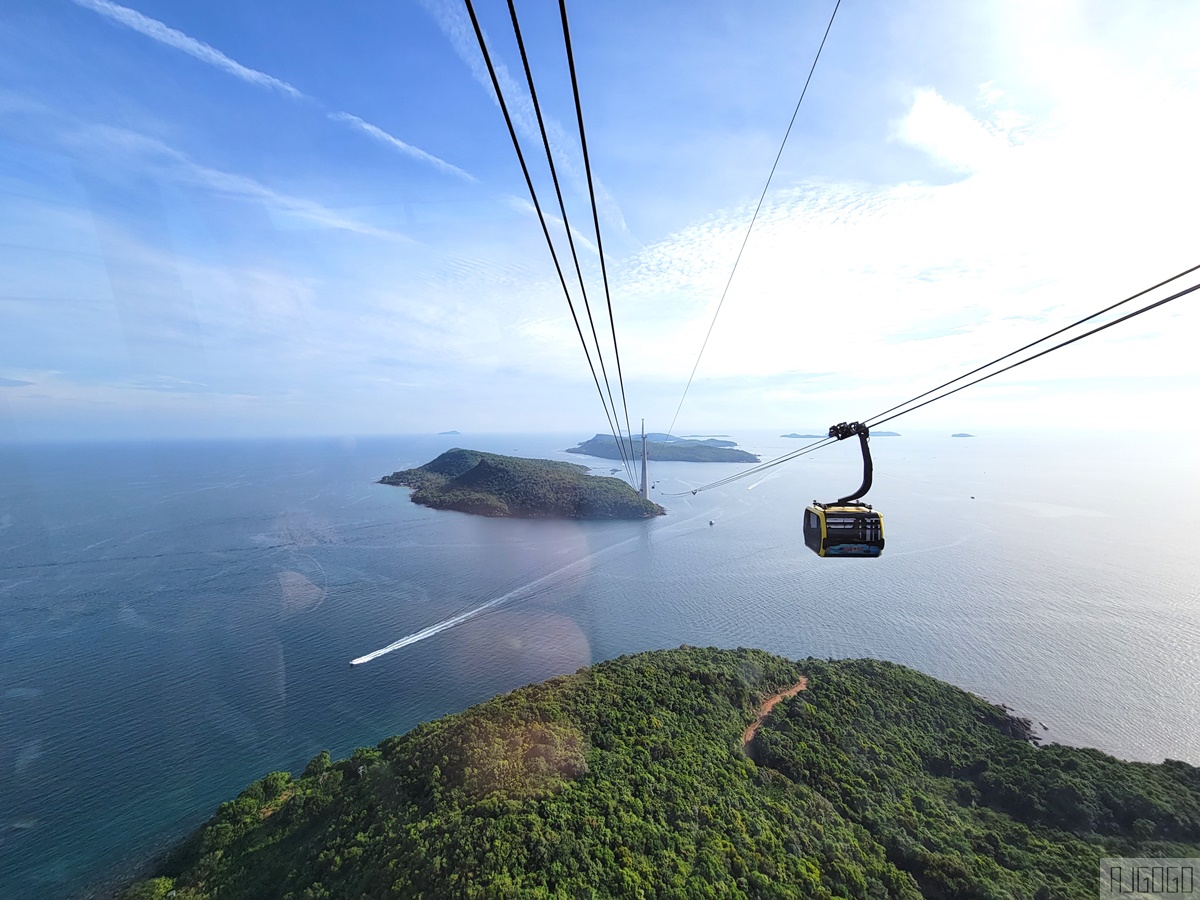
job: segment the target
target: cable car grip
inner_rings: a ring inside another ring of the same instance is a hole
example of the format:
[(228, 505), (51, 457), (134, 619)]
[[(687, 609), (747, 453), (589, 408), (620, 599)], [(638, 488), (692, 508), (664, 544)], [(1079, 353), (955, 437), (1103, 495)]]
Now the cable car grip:
[(844, 440), (854, 435), (858, 435), (863, 458), (864, 473), (862, 484), (856, 492), (841, 498), (835, 501), (839, 504), (849, 503), (857, 500), (866, 494), (871, 488), (873, 479), (873, 464), (869, 448), (869, 426), (858, 422), (847, 423), (843, 422), (829, 427), (829, 437)]

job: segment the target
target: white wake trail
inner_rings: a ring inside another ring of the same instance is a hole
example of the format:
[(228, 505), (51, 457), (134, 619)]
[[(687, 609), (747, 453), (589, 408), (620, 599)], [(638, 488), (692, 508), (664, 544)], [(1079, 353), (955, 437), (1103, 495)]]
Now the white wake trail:
[[(636, 535), (587, 555), (476, 607), (401, 638), (391, 644), (350, 661), (351, 667), (364, 664), (386, 654), (436, 635), (471, 619), (487, 610), (527, 592), (553, 578), (580, 566), (589, 561), (633, 542), (643, 540), (643, 536)], [(665, 526), (658, 530), (659, 536), (680, 531), (691, 532), (686, 526), (703, 517), (701, 513)]]
[(519, 588), (514, 591), (487, 602), (477, 607), (416, 632), (408, 635), (382, 648), (360, 657), (351, 660), (350, 665), (355, 666), (367, 663), (383, 655), (433, 636), (466, 621), (489, 608), (511, 597), (524, 588)]
[(762, 484), (768, 481), (774, 480), (780, 476), (780, 473), (776, 472), (772, 472), (766, 474), (761, 478), (748, 486), (746, 490), (753, 490)]
[(436, 635), (460, 624), (487, 610), (524, 593), (553, 578), (580, 566), (596, 557), (637, 540), (638, 536), (619, 542), (583, 557), (465, 612), (461, 613), (399, 639), (391, 644), (365, 655), (352, 660), (349, 665), (355, 666), (367, 663), (384, 655)]

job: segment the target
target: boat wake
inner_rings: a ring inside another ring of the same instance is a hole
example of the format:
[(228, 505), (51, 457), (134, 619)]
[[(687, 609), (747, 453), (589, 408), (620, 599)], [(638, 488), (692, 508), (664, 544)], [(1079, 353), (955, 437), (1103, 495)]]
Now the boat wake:
[(386, 646), (350, 661), (350, 666), (357, 666), (370, 662), (382, 656), (429, 638), (462, 624), (499, 605), (518, 599), (532, 598), (546, 592), (535, 590), (550, 580), (583, 566), (597, 557), (639, 540), (638, 536), (615, 543), (580, 558), (475, 607), (405, 636)]
[(351, 666), (362, 665), (394, 651), (426, 639), (454, 627), (507, 600), (521, 592), (524, 588), (519, 589), (493, 599), (477, 607), (405, 636), (384, 647), (350, 661)]
[[(350, 661), (351, 666), (363, 665), (385, 655), (442, 633), (501, 605), (519, 599), (530, 599), (548, 592), (551, 588), (535, 590), (550, 580), (583, 566), (593, 560), (627, 545), (645, 540), (643, 535), (636, 535), (593, 552), (468, 610), (405, 636), (384, 647)], [(660, 539), (668, 535), (681, 536), (693, 530), (692, 523), (703, 518), (703, 514), (697, 514), (657, 529)]]

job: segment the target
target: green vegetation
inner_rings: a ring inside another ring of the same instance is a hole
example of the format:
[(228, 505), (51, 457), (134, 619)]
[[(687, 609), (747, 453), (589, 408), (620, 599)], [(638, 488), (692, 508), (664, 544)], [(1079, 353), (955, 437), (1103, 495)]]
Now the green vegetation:
[[(169, 884), (178, 900), (203, 898), (764, 897), (793, 898), (1093, 898), (1101, 856), (1200, 856), (1200, 769), (1176, 761), (1155, 765), (1121, 762), (1097, 751), (1030, 744), (1028, 722), (969, 694), (898, 665), (867, 660), (791, 662), (757, 650), (682, 649), (627, 656), (511, 693), (333, 762), (323, 753), (296, 779), (274, 772), (225, 805), (163, 865), (156, 881), (136, 885), (126, 897), (155, 897)], [(803, 678), (808, 687), (775, 706), (745, 753), (742, 734), (764, 700)]]
[(643, 499), (625, 482), (615, 478), (590, 476), (585, 466), (559, 461), (527, 459), (455, 448), (418, 468), (396, 472), (381, 479), (379, 483), (413, 488), (411, 501), (438, 509), (448, 509), (488, 516), (555, 517), (602, 519), (645, 518), (664, 514), (665, 510), (657, 504)]
[[(714, 462), (759, 462), (759, 456), (736, 448), (735, 441), (717, 439), (691, 440), (678, 438), (668, 434), (655, 433), (647, 435), (647, 452), (651, 460), (661, 461)], [(593, 438), (565, 451), (607, 459), (621, 459), (615, 438), (611, 435), (597, 434)], [(634, 437), (634, 460), (640, 460), (642, 455), (640, 434)]]

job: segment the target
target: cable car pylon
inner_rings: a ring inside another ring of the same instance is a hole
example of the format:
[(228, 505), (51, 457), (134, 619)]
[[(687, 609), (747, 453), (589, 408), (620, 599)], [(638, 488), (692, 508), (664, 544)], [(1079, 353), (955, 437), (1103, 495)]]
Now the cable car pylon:
[(649, 493), (647, 439), (645, 428), (645, 422), (643, 417), (642, 422), (642, 460), (641, 487), (640, 494), (643, 499), (649, 500)]

